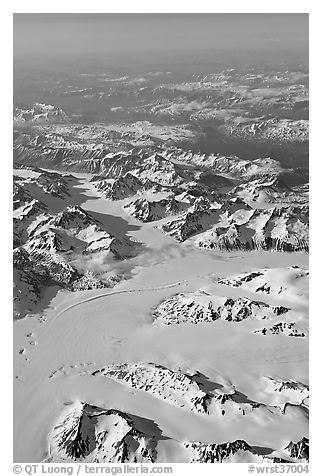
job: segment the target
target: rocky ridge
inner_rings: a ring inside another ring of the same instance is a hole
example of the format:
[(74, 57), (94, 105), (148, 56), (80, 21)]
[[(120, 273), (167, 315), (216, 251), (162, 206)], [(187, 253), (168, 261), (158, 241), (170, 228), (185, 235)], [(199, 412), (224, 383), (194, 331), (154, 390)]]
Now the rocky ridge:
[(133, 201), (126, 203), (123, 207), (126, 212), (139, 220), (143, 222), (148, 222), (160, 220), (164, 218), (173, 215), (177, 215), (189, 206), (184, 202), (178, 200), (173, 195), (166, 198), (157, 201), (149, 200), (143, 198), (139, 198)]
[(308, 213), (307, 206), (290, 207), (272, 208), (264, 210), (254, 210), (250, 216), (245, 216), (245, 220), (240, 224), (232, 217), (228, 217), (228, 223), (220, 222), (213, 226), (211, 230), (207, 231), (196, 240), (196, 246), (209, 249), (217, 249), (223, 251), (241, 250), (245, 251), (258, 250), (269, 250), (289, 252), (303, 251), (308, 252), (309, 246)]
[(167, 325), (175, 324), (190, 323), (196, 324), (204, 322), (212, 322), (221, 319), (228, 321), (239, 322), (245, 319), (267, 319), (287, 313), (289, 309), (282, 306), (270, 306), (263, 302), (253, 301), (244, 297), (233, 299), (225, 297), (215, 296), (204, 291), (200, 291), (185, 294), (181, 293), (165, 299), (153, 310), (152, 315), (156, 323)]
[(299, 330), (295, 327), (297, 325), (293, 322), (280, 322), (275, 324), (271, 327), (265, 327), (261, 329), (255, 330), (254, 333), (265, 335), (275, 335), (284, 334), (290, 337), (305, 337), (306, 335), (305, 333)]
[(155, 435), (149, 436), (138, 429), (134, 420), (127, 414), (115, 409), (106, 409), (80, 402), (76, 402), (68, 407), (62, 414), (59, 421), (54, 427), (49, 438), (49, 455), (46, 462), (57, 462), (78, 461), (96, 463), (148, 463), (155, 462), (157, 455), (156, 448), (157, 440)]
[(199, 374), (195, 372), (178, 370), (174, 371), (158, 364), (140, 362), (142, 363), (118, 364), (109, 365), (93, 372), (92, 377), (104, 377), (121, 382), (129, 387), (146, 392), (168, 404), (173, 405), (187, 411), (217, 419), (223, 419), (233, 421), (241, 418), (254, 412), (264, 419), (269, 415), (277, 419), (281, 414), (281, 408), (277, 406), (268, 406), (250, 399), (231, 385), (225, 387), (220, 384), (215, 384), (213, 390), (207, 390), (199, 379)]

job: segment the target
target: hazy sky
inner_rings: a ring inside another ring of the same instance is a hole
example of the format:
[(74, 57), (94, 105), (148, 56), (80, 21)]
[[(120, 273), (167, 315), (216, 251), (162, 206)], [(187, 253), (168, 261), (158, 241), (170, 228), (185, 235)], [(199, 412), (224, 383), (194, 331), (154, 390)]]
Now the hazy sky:
[(308, 46), (308, 14), (271, 14), (264, 14), (14, 14), (14, 58), (22, 56), (63, 56), (77, 54), (137, 52), (164, 50), (185, 50), (209, 48), (229, 48), (240, 47), (260, 49), (269, 47), (274, 48)]

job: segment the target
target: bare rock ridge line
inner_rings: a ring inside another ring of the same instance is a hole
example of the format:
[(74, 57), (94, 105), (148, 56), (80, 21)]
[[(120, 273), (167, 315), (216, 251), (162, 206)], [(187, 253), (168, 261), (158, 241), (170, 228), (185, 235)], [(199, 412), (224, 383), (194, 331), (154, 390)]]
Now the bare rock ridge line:
[[(201, 442), (185, 443), (184, 446), (193, 451), (192, 458), (190, 462), (195, 463), (212, 463), (235, 462), (244, 462), (241, 456), (247, 455), (246, 462), (275, 463), (292, 463), (295, 453), (298, 457), (297, 463), (298, 461), (304, 462), (308, 461), (308, 438), (303, 437), (303, 439), (296, 443), (290, 442), (291, 443), (283, 450), (288, 453), (286, 459), (282, 457), (277, 456), (277, 452), (269, 453), (265, 455), (258, 453), (258, 449), (253, 448), (243, 440), (235, 440), (237, 441), (221, 444), (206, 444)], [(296, 452), (298, 447), (301, 447), (300, 451)]]
[[(133, 388), (146, 392), (168, 404), (176, 406), (185, 411), (196, 413), (218, 421), (225, 420), (237, 421), (241, 419), (247, 419), (254, 411), (258, 418), (275, 420), (285, 413), (285, 407), (287, 403), (295, 405), (302, 411), (302, 401), (297, 403), (293, 400), (299, 392), (304, 401), (306, 397), (305, 388), (301, 388), (301, 384), (296, 382), (292, 384), (296, 392), (289, 391), (291, 383), (285, 382), (285, 387), (281, 386), (280, 391), (286, 400), (273, 405), (268, 405), (251, 399), (238, 390), (233, 384), (219, 384), (210, 381), (197, 371), (191, 370), (186, 371), (178, 370), (172, 370), (159, 364), (140, 362), (138, 363), (112, 364), (89, 373), (94, 377), (104, 377), (118, 381)], [(265, 378), (259, 384), (265, 389), (269, 380)], [(208, 390), (204, 383), (208, 383)]]

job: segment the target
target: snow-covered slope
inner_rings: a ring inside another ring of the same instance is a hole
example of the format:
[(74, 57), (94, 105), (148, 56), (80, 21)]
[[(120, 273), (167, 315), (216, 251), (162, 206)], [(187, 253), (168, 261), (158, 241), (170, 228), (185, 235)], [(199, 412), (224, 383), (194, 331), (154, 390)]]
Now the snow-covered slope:
[(272, 208), (265, 210), (255, 210), (248, 216), (244, 216), (243, 222), (238, 223), (233, 217), (229, 217), (227, 222), (219, 222), (210, 230), (197, 238), (196, 245), (205, 248), (229, 251), (234, 250), (243, 250), (247, 251), (256, 249), (260, 249), (292, 252), (297, 251), (308, 251), (309, 245), (308, 214), (308, 208), (305, 206), (292, 207)]
[(15, 126), (22, 125), (29, 123), (41, 123), (52, 122), (57, 123), (61, 122), (63, 123), (68, 121), (68, 116), (61, 108), (48, 104), (39, 103), (35, 103), (31, 108), (26, 108), (14, 107), (13, 118)]
[(282, 306), (270, 306), (264, 302), (254, 301), (244, 297), (233, 299), (219, 296), (215, 296), (204, 291), (200, 291), (193, 293), (175, 295), (159, 304), (153, 312), (153, 316), (157, 323), (169, 325), (171, 324), (192, 323), (196, 324), (204, 322), (212, 322), (221, 319), (232, 322), (239, 322), (245, 319), (267, 319), (287, 313), (289, 309)]
[[(108, 232), (102, 223), (97, 220), (78, 205), (65, 206), (70, 196), (70, 187), (68, 179), (60, 174), (36, 169), (30, 170), (20, 169), (14, 183), (14, 316), (19, 318), (32, 311), (34, 307), (43, 295), (46, 288), (54, 286), (71, 290), (96, 289), (113, 286), (120, 279), (108, 277), (102, 279), (89, 269), (84, 269), (83, 260), (94, 255), (99, 255), (101, 260), (109, 255), (115, 259), (123, 259), (136, 255), (136, 244), (124, 236), (117, 238)], [(39, 195), (39, 188), (42, 194), (41, 198), (46, 199), (47, 205), (33, 197)], [(51, 208), (55, 210), (59, 205), (61, 211), (53, 212)]]
[(183, 211), (188, 206), (186, 202), (181, 201), (177, 200), (174, 196), (172, 196), (156, 201), (151, 201), (144, 198), (139, 198), (133, 201), (126, 203), (123, 208), (128, 213), (143, 222), (156, 221), (172, 215), (176, 215)]
[(254, 331), (254, 333), (258, 333), (266, 336), (267, 335), (275, 335), (284, 334), (291, 337), (305, 337), (306, 335), (305, 333), (297, 329), (294, 322), (279, 322), (270, 327), (264, 327), (260, 329)]
[(223, 278), (218, 278), (218, 283), (234, 287), (240, 287), (244, 290), (247, 290), (261, 294), (271, 295), (286, 299), (293, 302), (300, 300), (306, 303), (308, 299), (309, 271), (300, 267), (295, 265), (284, 268), (267, 268), (259, 269), (244, 273), (238, 276), (227, 277)]
[(200, 442), (184, 443), (184, 447), (190, 452), (190, 463), (282, 463), (303, 462), (308, 461), (308, 439), (304, 437), (302, 440), (297, 443), (290, 442), (287, 447), (282, 450), (272, 451), (271, 453), (261, 454), (257, 448), (251, 447), (248, 443), (243, 440), (237, 440), (232, 442), (219, 444), (207, 444)]
[(231, 421), (240, 419), (247, 415), (251, 418), (260, 418), (266, 420), (278, 419), (282, 411), (278, 406), (270, 407), (250, 399), (232, 386), (225, 387), (217, 384), (214, 389), (207, 391), (199, 384), (198, 373), (191, 372), (173, 371), (165, 367), (152, 363), (139, 363), (134, 364), (112, 365), (95, 371), (92, 375), (96, 377), (104, 376), (113, 380), (119, 380), (128, 386), (148, 393), (159, 399), (186, 411), (204, 415), (212, 419), (225, 419)]
[(156, 450), (157, 440), (154, 435), (150, 436), (139, 430), (130, 415), (115, 409), (106, 409), (79, 402), (68, 405), (51, 433), (49, 439), (49, 455), (46, 462), (60, 462), (77, 461), (97, 463), (150, 463), (155, 461), (157, 455)]
[(220, 212), (217, 204), (212, 204), (208, 199), (201, 196), (194, 201), (193, 205), (190, 206), (186, 212), (182, 213), (179, 217), (160, 225), (160, 230), (179, 241), (184, 241), (192, 235), (202, 231), (210, 227), (215, 221), (219, 219)]
[(125, 175), (115, 180), (105, 179), (96, 179), (95, 177), (94, 185), (99, 191), (103, 192), (104, 196), (112, 200), (121, 200), (128, 197), (135, 195), (139, 191), (151, 190), (156, 192), (162, 190), (162, 186), (147, 179), (143, 179), (138, 178), (128, 171)]
[(308, 201), (308, 195), (306, 191), (300, 189), (292, 188), (285, 183), (279, 176), (271, 177), (266, 177), (241, 184), (231, 191), (232, 196), (238, 196), (248, 201), (266, 204), (271, 203), (301, 203), (306, 204)]
[(165, 400), (169, 403), (193, 412), (200, 413), (208, 413), (208, 406), (210, 402), (210, 395), (202, 391), (194, 380), (189, 376), (177, 371), (173, 371), (162, 366), (152, 363), (140, 363), (136, 364), (128, 364), (111, 366), (105, 367), (94, 372), (92, 376), (105, 376), (112, 379), (117, 379), (134, 388), (142, 390), (150, 393), (157, 398)]
[(176, 218), (161, 225), (159, 229), (179, 241), (184, 241), (194, 234), (204, 232), (198, 236), (195, 244), (200, 247), (228, 251), (235, 250), (272, 249), (280, 251), (308, 251), (309, 242), (308, 233), (308, 206), (275, 207), (267, 209), (254, 209), (238, 197), (227, 200), (221, 205), (209, 202), (207, 198), (199, 197), (187, 211)]
[[(47, 462), (73, 462), (110, 463), (151, 463), (158, 462), (159, 450), (162, 451), (160, 442), (162, 438), (158, 429), (152, 422), (147, 423), (140, 416), (128, 414), (116, 409), (107, 409), (78, 401), (68, 404), (59, 417), (49, 436), (49, 444)], [(191, 442), (183, 441), (180, 445), (186, 462), (193, 463), (252, 463), (303, 462), (308, 461), (309, 450), (308, 439), (304, 438), (296, 443), (290, 442), (284, 449), (261, 453), (259, 448), (252, 447), (245, 440), (237, 440), (226, 443), (205, 443), (198, 441)], [(168, 438), (174, 449), (177, 443)]]

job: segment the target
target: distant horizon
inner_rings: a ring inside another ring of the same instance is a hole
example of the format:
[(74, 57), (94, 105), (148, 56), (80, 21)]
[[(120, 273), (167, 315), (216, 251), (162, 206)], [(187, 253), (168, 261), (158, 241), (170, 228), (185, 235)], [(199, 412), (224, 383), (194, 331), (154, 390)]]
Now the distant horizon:
[(261, 14), (254, 13), (248, 14), (141, 14), (77, 14), (71, 13), (55, 14), (23, 14), (13, 14), (14, 59), (27, 58), (66, 58), (77, 55), (84, 57), (92, 54), (103, 55), (158, 53), (162, 54), (177, 51), (185, 52), (194, 51), (247, 49), (251, 51), (262, 51), (269, 50), (278, 54), (281, 50), (300, 51), (308, 49), (309, 35), (308, 14), (269, 13)]

